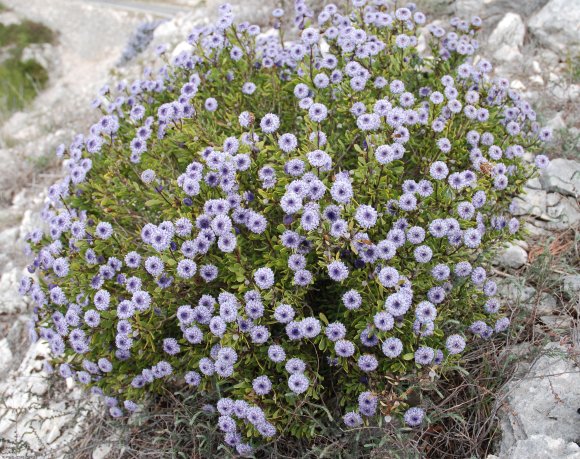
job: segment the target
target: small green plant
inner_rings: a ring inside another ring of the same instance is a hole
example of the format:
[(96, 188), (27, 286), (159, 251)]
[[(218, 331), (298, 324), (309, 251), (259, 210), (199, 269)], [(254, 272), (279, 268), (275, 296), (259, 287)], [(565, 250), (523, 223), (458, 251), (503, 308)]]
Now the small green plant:
[(0, 112), (5, 113), (10, 113), (23, 107), (48, 83), (48, 73), (39, 63), (33, 60), (29, 60), (24, 62), (17, 58), (10, 58), (0, 64)]
[(0, 47), (4, 47), (12, 45), (16, 47), (20, 50), (31, 44), (52, 43), (55, 39), (55, 35), (52, 30), (40, 23), (28, 20), (25, 20), (19, 23), (6, 25), (0, 23)]
[(54, 32), (42, 24), (26, 20), (20, 23), (7, 25), (0, 24), (0, 48), (7, 56), (0, 64), (0, 115), (5, 116), (24, 107), (30, 101), (34, 99), (39, 91), (45, 87), (48, 81), (48, 71), (34, 60), (22, 61), (22, 52), (30, 44), (52, 43), (55, 39)]
[[(113, 417), (137, 410), (139, 402), (184, 383), (203, 394), (216, 394), (217, 424), (229, 445), (245, 456), (258, 439), (279, 436), (313, 438), (338, 416), (348, 428), (373, 425), (388, 415), (399, 430), (419, 427), (431, 402), (422, 388), (432, 372), (456, 367), (467, 344), (505, 331), (509, 324), (484, 266), (495, 246), (519, 235), (519, 222), (510, 214), (510, 203), (537, 168), (523, 160), (526, 151), (537, 152), (552, 133), (538, 126), (532, 107), (501, 78), (492, 78), (489, 61), (471, 62), (481, 21), (453, 19), (451, 33), (431, 24), (428, 57), (417, 52), (417, 29), (425, 25), (425, 15), (407, 8), (366, 7), (358, 0), (347, 16), (330, 4), (317, 16), (318, 28), (310, 27), (312, 13), (303, 2), (297, 2), (295, 22), (301, 28), (300, 40), (286, 44), (276, 34), (261, 35), (258, 26), (234, 25), (230, 8), (224, 5), (214, 26), (196, 28), (188, 38), (195, 52), (183, 52), (162, 67), (112, 94), (106, 87), (95, 104), (105, 113), (89, 132), (56, 152), (67, 157), (68, 176), (50, 187), (44, 215), (49, 231), (38, 229), (28, 236), (36, 257), (28, 270), (39, 273), (39, 282), (24, 278), (20, 289), (37, 303), (32, 332), (50, 343), (59, 372), (104, 395)], [(538, 154), (535, 165), (545, 168), (548, 158)], [(285, 15), (277, 9), (273, 14), (278, 28)]]

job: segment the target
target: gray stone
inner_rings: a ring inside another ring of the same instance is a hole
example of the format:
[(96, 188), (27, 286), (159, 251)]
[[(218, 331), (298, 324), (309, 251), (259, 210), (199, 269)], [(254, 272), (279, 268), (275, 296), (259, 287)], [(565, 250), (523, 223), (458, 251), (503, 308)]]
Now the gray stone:
[(555, 438), (545, 435), (531, 435), (529, 438), (518, 441), (505, 457), (512, 459), (580, 459), (580, 448), (576, 443), (567, 441), (561, 438)]
[(560, 58), (557, 53), (549, 49), (541, 48), (537, 51), (537, 55), (541, 62), (546, 66), (550, 66), (550, 67), (558, 65), (560, 61)]
[(555, 313), (557, 309), (557, 302), (556, 298), (552, 295), (546, 292), (541, 292), (538, 296), (534, 295), (528, 300), (522, 303), (523, 308), (530, 312), (540, 316), (544, 315), (547, 316), (551, 315)]
[(13, 361), (13, 356), (7, 338), (0, 340), (0, 373), (7, 371), (10, 367)]
[(475, 15), (479, 15), (486, 18), (485, 26), (489, 21), (493, 22), (499, 20), (507, 12), (512, 11), (517, 13), (523, 17), (527, 17), (547, 3), (547, 0), (527, 0), (519, 2), (515, 2), (511, 0), (457, 0), (454, 3), (455, 9), (455, 13), (459, 16), (466, 18)]
[(541, 322), (553, 331), (558, 332), (570, 332), (573, 326), (573, 320), (570, 316), (564, 315), (545, 315), (540, 317)]
[(544, 189), (548, 192), (555, 192), (577, 198), (580, 196), (580, 162), (561, 158), (556, 158), (550, 162), (549, 166), (541, 173), (540, 180)]
[(552, 207), (556, 206), (561, 202), (562, 196), (558, 193), (547, 193), (546, 199), (546, 203), (548, 207)]
[(556, 298), (552, 295), (543, 291), (540, 295), (537, 305), (534, 305), (537, 313), (541, 315), (548, 315), (552, 314), (556, 311), (557, 307), (557, 302)]
[(49, 444), (53, 443), (55, 440), (61, 436), (61, 430), (62, 426), (60, 423), (56, 423), (51, 419), (46, 419), (42, 424), (39, 434), (45, 443)]
[(517, 281), (507, 280), (502, 280), (497, 283), (498, 287), (498, 294), (506, 300), (518, 305), (524, 303), (528, 303), (536, 294), (536, 290), (530, 286)]
[(557, 204), (547, 209), (548, 221), (546, 225), (548, 229), (560, 230), (574, 227), (580, 223), (580, 205), (576, 199), (577, 198), (567, 197), (563, 196), (558, 202)]
[(572, 298), (576, 298), (580, 296), (580, 274), (576, 274), (574, 275), (567, 275), (563, 276), (562, 281), (562, 290)]
[(475, 15), (479, 15), (481, 12), (482, 2), (478, 0), (457, 0), (454, 4), (457, 15), (467, 18), (467, 17)]
[[(509, 72), (516, 66), (520, 65), (523, 59), (523, 56), (517, 47), (508, 45), (503, 45), (493, 53), (494, 60), (499, 61), (504, 63), (500, 70), (505, 70), (503, 71)], [(526, 90), (525, 86), (518, 80), (514, 80), (511, 84), (512, 87), (517, 90)]]
[(0, 249), (4, 252), (11, 252), (18, 239), (19, 235), (19, 226), (8, 228), (0, 232)]
[(532, 34), (535, 35), (544, 46), (551, 49), (556, 52), (562, 57), (566, 57), (568, 54), (573, 56), (580, 53), (580, 2), (576, 1), (562, 0), (550, 0), (542, 9), (532, 16), (528, 22), (528, 27)]
[(529, 81), (535, 85), (540, 86), (544, 86), (545, 83), (543, 78), (539, 75), (533, 75), (529, 77)]
[(516, 207), (514, 213), (515, 216), (529, 215), (541, 218), (541, 217), (546, 216), (547, 202), (547, 191), (524, 187), (524, 195), (515, 198)]
[(22, 312), (26, 309), (26, 301), (18, 294), (18, 287), (22, 271), (16, 267), (0, 275), (0, 314), (12, 314)]
[(530, 354), (535, 351), (533, 345), (529, 342), (525, 342), (507, 345), (504, 349), (500, 351), (500, 359), (505, 359), (510, 362), (514, 369), (514, 378), (520, 378), (525, 377), (530, 368), (530, 364), (527, 359)]
[(557, 131), (561, 130), (566, 129), (566, 123), (562, 115), (562, 113), (557, 113), (556, 115), (549, 120), (546, 124), (546, 126), (550, 127), (553, 131)]
[[(532, 365), (527, 377), (510, 383), (504, 388), (506, 395), (504, 408), (500, 415), (500, 423), (503, 433), (499, 457), (513, 458), (512, 452), (518, 450), (518, 442), (527, 440), (536, 434), (563, 440), (565, 444), (577, 441), (580, 430), (580, 417), (577, 412), (580, 402), (580, 371), (573, 359), (569, 357), (569, 350), (555, 343), (550, 343), (543, 350), (543, 354)], [(561, 456), (539, 455), (526, 456), (540, 458), (559, 457)]]
[(1, 13), (0, 14), (0, 24), (7, 26), (20, 23), (21, 19), (18, 15), (11, 11), (5, 11)]
[(523, 266), (527, 261), (527, 252), (521, 247), (515, 244), (509, 243), (505, 249), (501, 251), (499, 255), (495, 260), (499, 265), (508, 268), (517, 269)]
[(0, 392), (3, 403), (0, 413), (0, 437), (10, 442), (19, 441), (27, 445), (30, 452), (42, 453), (48, 457), (61, 457), (56, 452), (73, 439), (86, 427), (86, 417), (90, 410), (90, 404), (95, 402), (95, 396), (87, 398), (87, 394), (81, 394), (82, 390), (76, 385), (67, 390), (58, 390), (58, 397), (54, 397), (54, 391), (49, 391), (49, 382), (42, 368), (50, 353), (50, 349), (46, 342), (38, 341), (29, 347), (18, 369), (8, 373), (6, 380), (0, 382)]
[(108, 457), (112, 450), (112, 446), (109, 444), (101, 444), (94, 449), (92, 453), (92, 459), (105, 459)]
[(487, 46), (491, 49), (498, 49), (503, 46), (507, 46), (517, 49), (523, 45), (526, 29), (525, 25), (520, 15), (509, 12), (502, 18), (493, 31), (487, 41)]
[(553, 97), (554, 102), (558, 102), (560, 104), (567, 102), (574, 102), (580, 95), (580, 85), (574, 84), (570, 84), (562, 79), (556, 82), (552, 82), (548, 83), (547, 88), (549, 92)]
[[(529, 222), (524, 222), (523, 226), (525, 230), (531, 237), (538, 238), (545, 238), (550, 237), (552, 233), (548, 231), (548, 230), (541, 227), (535, 225)], [(532, 223), (536, 223), (535, 221)]]

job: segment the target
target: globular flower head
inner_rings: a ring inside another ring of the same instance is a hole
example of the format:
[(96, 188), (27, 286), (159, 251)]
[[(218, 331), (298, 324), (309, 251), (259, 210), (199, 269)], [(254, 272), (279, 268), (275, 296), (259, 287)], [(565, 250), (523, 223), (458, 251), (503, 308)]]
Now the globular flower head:
[(422, 422), (424, 417), (424, 412), (421, 408), (413, 407), (406, 411), (404, 417), (405, 423), (411, 427), (415, 427), (419, 426)]
[(288, 379), (288, 386), (293, 393), (299, 395), (305, 392), (308, 388), (310, 383), (308, 378), (303, 374), (299, 373), (295, 373), (290, 375)]
[(335, 281), (340, 282), (344, 280), (348, 277), (349, 271), (348, 267), (343, 263), (339, 261), (335, 261), (330, 263), (327, 268), (328, 274), (331, 279)]
[(464, 339), (459, 335), (450, 335), (446, 341), (446, 347), (450, 354), (457, 354), (461, 353), (464, 349), (466, 344)]
[(362, 417), (357, 413), (353, 411), (346, 413), (343, 417), (344, 424), (348, 427), (352, 427), (351, 428), (360, 426), (363, 422)]
[(265, 395), (269, 393), (272, 389), (272, 384), (270, 380), (267, 376), (261, 376), (254, 379), (252, 383), (252, 386), (257, 395)]
[(274, 274), (270, 268), (264, 267), (258, 269), (254, 274), (254, 279), (259, 288), (264, 289), (269, 289), (274, 283)]
[(278, 116), (274, 114), (270, 113), (265, 115), (260, 122), (260, 127), (264, 133), (270, 134), (274, 132), (278, 129), (280, 125), (280, 121)]

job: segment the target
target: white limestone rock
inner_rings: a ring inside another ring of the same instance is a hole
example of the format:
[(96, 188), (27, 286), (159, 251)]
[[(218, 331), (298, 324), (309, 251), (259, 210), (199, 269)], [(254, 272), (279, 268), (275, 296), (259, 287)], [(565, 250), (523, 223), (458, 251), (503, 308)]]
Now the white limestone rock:
[(523, 45), (526, 29), (525, 25), (519, 14), (508, 12), (497, 25), (488, 39), (487, 46), (493, 49), (498, 48), (503, 45), (506, 45), (518, 48)]
[(564, 292), (568, 294), (572, 298), (576, 298), (580, 297), (580, 274), (573, 275), (565, 275), (562, 279), (562, 288)]
[(4, 372), (8, 370), (12, 364), (13, 360), (13, 355), (8, 341), (5, 337), (4, 339), (0, 340), (0, 373)]
[(556, 459), (580, 459), (580, 446), (573, 442), (569, 442), (561, 438), (556, 438), (545, 435), (533, 435), (526, 439), (518, 441), (505, 457), (513, 459), (551, 458)]
[[(580, 370), (568, 352), (572, 350), (555, 343), (549, 343), (543, 350), (543, 355), (534, 362), (527, 377), (510, 383), (503, 389), (507, 395), (505, 399), (505, 409), (501, 412), (500, 423), (503, 434), (499, 457), (514, 457), (514, 451), (518, 451), (518, 442), (528, 440), (534, 436), (539, 435), (563, 440), (564, 445), (577, 441), (580, 430), (580, 417), (577, 412), (580, 402)], [(529, 455), (524, 457), (560, 457), (562, 456), (538, 455)]]
[(12, 314), (24, 312), (27, 307), (27, 302), (18, 292), (18, 287), (22, 274), (22, 270), (18, 268), (13, 268), (8, 271), (3, 273), (0, 277), (0, 315), (5, 314)]
[(540, 317), (540, 321), (550, 329), (553, 331), (561, 333), (569, 333), (573, 326), (573, 320), (570, 316), (566, 315), (546, 315)]
[(498, 293), (502, 298), (515, 304), (516, 305), (528, 303), (536, 296), (537, 292), (533, 287), (518, 281), (509, 279), (499, 281), (497, 284), (498, 288)]
[(567, 54), (576, 55), (580, 52), (580, 2), (576, 1), (562, 0), (550, 0), (544, 7), (532, 16), (528, 22), (528, 27), (531, 33), (537, 37), (544, 46), (558, 53), (561, 57), (565, 57)]
[(533, 313), (539, 316), (548, 316), (552, 315), (557, 312), (557, 302), (556, 298), (552, 295), (546, 292), (543, 292), (538, 295), (535, 294), (530, 298), (526, 301), (522, 301), (522, 307), (530, 313)]
[(513, 244), (509, 243), (505, 249), (501, 251), (499, 255), (495, 261), (501, 266), (509, 268), (516, 269), (520, 268), (527, 263), (528, 256), (526, 251), (518, 245)]
[(580, 197), (580, 162), (562, 158), (557, 158), (552, 160), (547, 168), (543, 170), (540, 179), (544, 189), (549, 192), (550, 191), (577, 198)]

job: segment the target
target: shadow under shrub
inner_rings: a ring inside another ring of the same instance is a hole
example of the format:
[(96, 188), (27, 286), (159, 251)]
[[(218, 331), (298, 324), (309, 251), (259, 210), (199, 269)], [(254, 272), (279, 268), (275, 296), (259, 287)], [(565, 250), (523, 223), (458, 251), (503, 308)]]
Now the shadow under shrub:
[[(493, 451), (499, 438), (498, 411), (502, 409), (503, 387), (513, 376), (520, 359), (507, 352), (508, 347), (524, 340), (529, 332), (527, 321), (517, 320), (518, 331), (507, 337), (498, 336), (477, 345), (466, 355), (461, 368), (451, 369), (436, 379), (427, 381), (423, 388), (431, 397), (431, 425), (421, 430), (403, 429), (385, 422), (372, 426), (364, 426), (346, 431), (331, 423), (327, 423), (314, 438), (303, 440), (288, 438), (279, 438), (270, 443), (260, 445), (254, 454), (260, 458), (367, 458), (371, 459), (386, 458), (406, 459), (423, 457), (446, 458), (485, 457)], [(233, 457), (232, 452), (223, 447), (220, 433), (213, 421), (215, 399), (182, 389), (173, 393), (168, 391), (150, 400), (146, 410), (134, 415), (129, 423), (96, 413), (91, 417), (85, 432), (65, 449), (65, 455), (77, 458), (90, 457), (96, 447), (103, 444), (110, 445), (112, 454), (123, 458), (204, 457)]]

